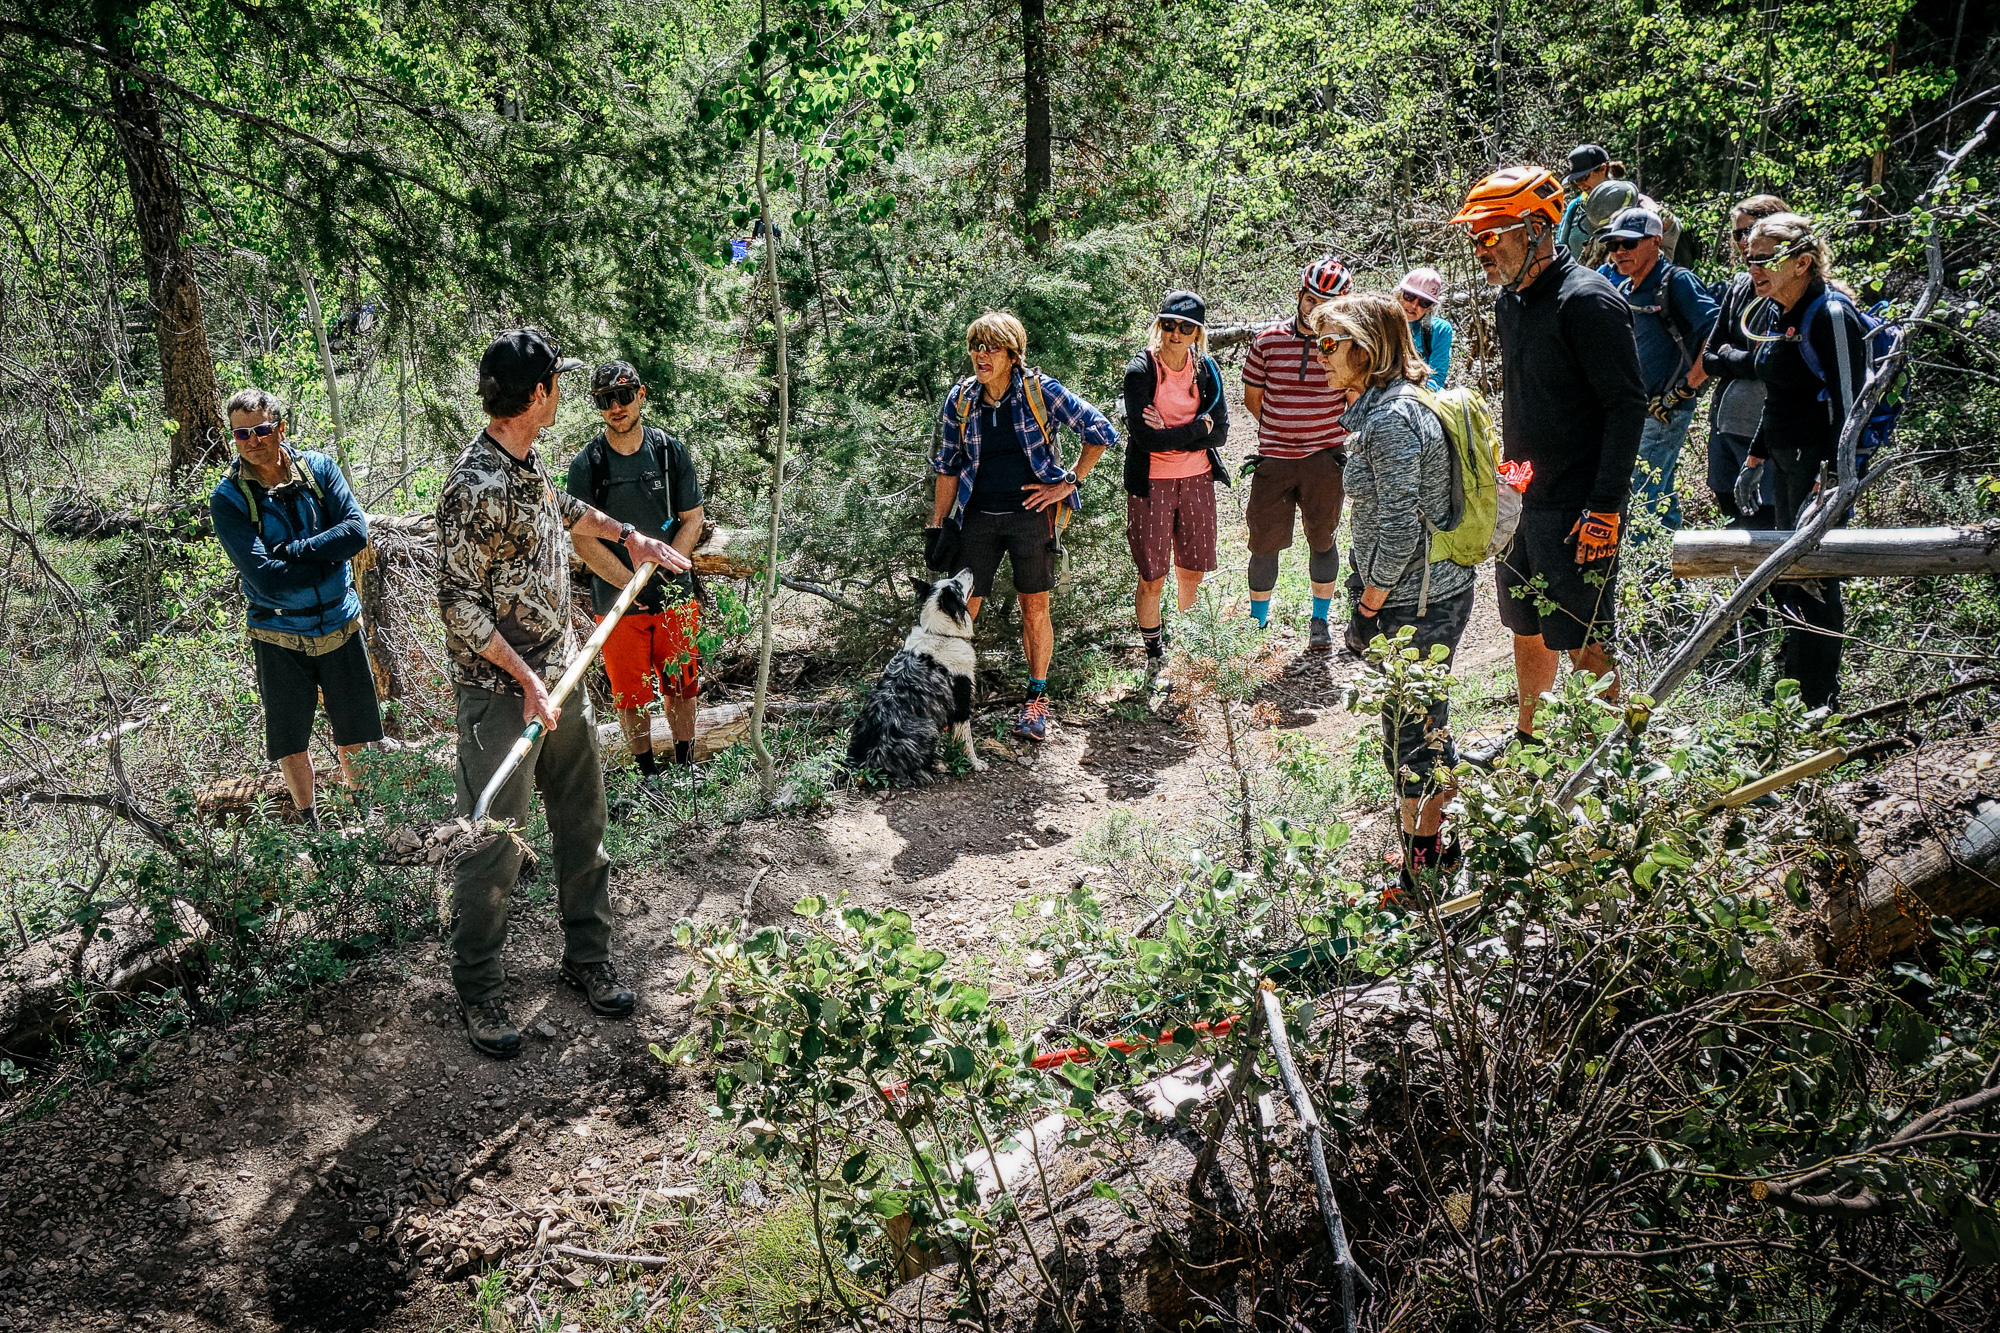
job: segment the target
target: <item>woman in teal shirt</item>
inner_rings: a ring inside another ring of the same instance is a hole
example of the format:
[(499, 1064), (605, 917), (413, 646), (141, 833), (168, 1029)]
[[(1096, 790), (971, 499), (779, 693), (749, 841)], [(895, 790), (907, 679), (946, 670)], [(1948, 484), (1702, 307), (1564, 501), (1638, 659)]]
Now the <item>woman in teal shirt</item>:
[(1453, 332), (1453, 324), (1434, 312), (1442, 299), (1444, 280), (1438, 269), (1420, 266), (1408, 274), (1396, 288), (1396, 296), (1410, 325), (1410, 334), (1416, 350), (1428, 366), (1427, 387), (1435, 391), (1444, 387), (1450, 367)]

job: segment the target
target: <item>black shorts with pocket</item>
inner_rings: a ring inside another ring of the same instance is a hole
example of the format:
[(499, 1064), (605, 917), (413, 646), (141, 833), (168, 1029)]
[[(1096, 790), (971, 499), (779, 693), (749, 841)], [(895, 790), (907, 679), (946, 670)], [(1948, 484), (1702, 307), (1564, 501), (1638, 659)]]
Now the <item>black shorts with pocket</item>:
[(1015, 592), (1029, 594), (1052, 591), (1055, 583), (1055, 508), (1009, 513), (984, 513), (970, 510), (964, 515), (959, 563), (974, 573), (974, 597), (988, 597), (1003, 554), (1010, 559)]
[(1574, 651), (1592, 644), (1609, 643), (1614, 629), (1617, 556), (1580, 566), (1575, 560), (1576, 544), (1570, 534), (1581, 516), (1581, 511), (1524, 508), (1512, 543), (1496, 560), (1499, 611), (1502, 622), (1515, 636), (1540, 636), (1550, 650)]
[(380, 741), (383, 733), (374, 679), (362, 632), (357, 628), (339, 648), (318, 657), (261, 640), (252, 640), (259, 692), (264, 702), (267, 758), (274, 760), (307, 750), (319, 702), (323, 693), (334, 744), (342, 746)]
[[(1449, 695), (1434, 700), (1424, 713), (1401, 717), (1385, 708), (1382, 714), (1384, 761), (1401, 797), (1425, 798), (1442, 788), (1434, 775), (1440, 767), (1448, 772), (1458, 764), (1458, 753), (1449, 730)], [(1442, 644), (1454, 655), (1471, 618), (1476, 592), (1476, 582), (1450, 598), (1430, 598), (1424, 614), (1419, 616), (1416, 603), (1383, 607), (1378, 620), (1381, 633), (1392, 639), (1405, 626), (1415, 627), (1412, 646), (1426, 654), (1433, 645)]]

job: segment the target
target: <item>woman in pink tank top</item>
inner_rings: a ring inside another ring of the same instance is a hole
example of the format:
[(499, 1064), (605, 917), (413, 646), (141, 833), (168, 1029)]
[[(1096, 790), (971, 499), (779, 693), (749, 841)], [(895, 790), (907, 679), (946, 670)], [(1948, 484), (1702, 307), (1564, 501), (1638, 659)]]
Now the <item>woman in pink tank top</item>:
[(1161, 603), (1169, 568), (1176, 575), (1178, 608), (1191, 609), (1204, 575), (1217, 567), (1216, 481), (1229, 482), (1219, 454), (1228, 433), (1228, 409), (1215, 362), (1207, 355), (1204, 302), (1191, 291), (1170, 291), (1151, 327), (1147, 349), (1127, 363), (1123, 400), (1128, 432), (1124, 476), (1128, 499), (1128, 544), (1139, 572), (1134, 611), (1145, 648), (1148, 680), (1160, 685), (1167, 641)]

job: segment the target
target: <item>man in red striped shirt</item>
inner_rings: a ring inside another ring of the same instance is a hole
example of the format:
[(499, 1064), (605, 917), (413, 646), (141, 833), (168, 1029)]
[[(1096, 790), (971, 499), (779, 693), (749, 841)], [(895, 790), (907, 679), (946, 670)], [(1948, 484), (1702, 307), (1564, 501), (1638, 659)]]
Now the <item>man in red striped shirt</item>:
[(1265, 328), (1252, 342), (1242, 372), (1247, 412), (1258, 424), (1258, 448), (1247, 466), (1253, 477), (1246, 513), (1248, 527), (1250, 611), (1260, 626), (1268, 625), (1270, 599), (1277, 581), (1280, 553), (1292, 544), (1295, 514), (1302, 520), (1309, 549), (1313, 604), (1308, 648), (1312, 653), (1330, 653), (1333, 644), (1327, 620), (1339, 573), (1335, 534), (1342, 508), (1345, 429), (1341, 423), (1348, 394), (1329, 386), (1310, 321), (1316, 308), (1352, 286), (1347, 268), (1329, 255), (1305, 269), (1293, 320)]

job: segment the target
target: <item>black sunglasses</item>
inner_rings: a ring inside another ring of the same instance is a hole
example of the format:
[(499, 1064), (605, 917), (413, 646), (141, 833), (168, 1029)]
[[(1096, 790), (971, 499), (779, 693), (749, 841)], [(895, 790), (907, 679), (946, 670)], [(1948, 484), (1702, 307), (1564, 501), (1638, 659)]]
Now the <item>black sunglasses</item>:
[(1730, 234), (1733, 240), (1739, 244), (1745, 242), (1754, 228), (1738, 228), (1732, 230)]
[(624, 406), (632, 403), (643, 386), (625, 386), (617, 388), (593, 391), (593, 399), (598, 410), (609, 410), (613, 405)]
[(1607, 240), (1605, 244), (1607, 251), (1613, 252), (1629, 250), (1637, 247), (1643, 238), (1635, 238), (1633, 239), (1615, 239)]
[(1187, 336), (1194, 336), (1201, 332), (1202, 326), (1194, 323), (1171, 318), (1162, 318), (1158, 321), (1162, 331), (1175, 333)]
[(233, 428), (232, 433), (234, 439), (239, 442), (246, 442), (253, 438), (263, 439), (281, 429), (281, 423), (267, 422), (248, 428)]

